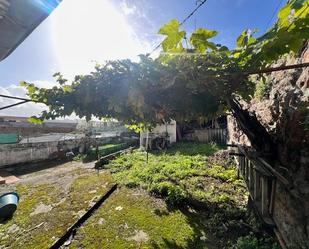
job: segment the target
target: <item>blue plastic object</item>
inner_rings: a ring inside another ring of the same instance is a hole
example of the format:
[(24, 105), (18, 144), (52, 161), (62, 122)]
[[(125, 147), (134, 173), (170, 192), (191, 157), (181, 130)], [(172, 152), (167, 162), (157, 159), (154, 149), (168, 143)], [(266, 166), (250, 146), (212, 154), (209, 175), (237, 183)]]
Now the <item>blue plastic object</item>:
[(11, 193), (6, 193), (0, 196), (0, 219), (6, 219), (12, 217), (17, 208), (18, 202), (19, 202), (19, 198), (18, 194), (14, 192), (9, 192)]

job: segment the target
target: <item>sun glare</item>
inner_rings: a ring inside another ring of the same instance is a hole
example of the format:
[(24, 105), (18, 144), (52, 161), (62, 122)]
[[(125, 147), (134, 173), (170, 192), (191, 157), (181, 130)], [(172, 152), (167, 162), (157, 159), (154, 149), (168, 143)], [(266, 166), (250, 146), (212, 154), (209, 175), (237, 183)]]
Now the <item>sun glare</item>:
[(65, 0), (55, 11), (51, 17), (53, 34), (53, 40), (58, 61), (65, 76), (70, 78), (77, 74), (87, 73), (92, 70), (95, 62), (102, 62), (110, 59), (135, 58), (139, 54), (145, 52), (142, 45), (138, 40), (134, 32), (123, 16), (117, 10), (109, 0)]

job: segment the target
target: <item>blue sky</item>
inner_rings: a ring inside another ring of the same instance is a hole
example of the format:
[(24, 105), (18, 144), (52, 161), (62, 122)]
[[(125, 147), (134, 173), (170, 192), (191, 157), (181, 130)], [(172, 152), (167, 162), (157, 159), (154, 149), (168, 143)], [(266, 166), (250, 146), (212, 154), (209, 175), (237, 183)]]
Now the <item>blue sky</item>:
[[(165, 23), (174, 18), (181, 20), (196, 7), (196, 0), (66, 0), (61, 5), (4, 61), (0, 61), (0, 92), (8, 94), (23, 95), (23, 91), (17, 86), (21, 80), (35, 82), (40, 86), (49, 87), (54, 84), (52, 74), (58, 71), (62, 72), (69, 78), (76, 74), (89, 72), (93, 66), (95, 61), (102, 62), (108, 59), (133, 58), (140, 53), (147, 53), (163, 38), (156, 34), (158, 29)], [(276, 14), (269, 26), (267, 26), (277, 7), (281, 7), (286, 1), (276, 0), (208, 0), (199, 10), (182, 28), (190, 33), (196, 28), (203, 27), (219, 31), (219, 35), (213, 40), (231, 48), (235, 47), (235, 40), (242, 31), (247, 28), (258, 28), (262, 33), (273, 24), (276, 19)], [(11, 115), (28, 115), (36, 113), (42, 107), (34, 108), (30, 105), (10, 110)], [(0, 106), (5, 102), (0, 99)], [(7, 112), (0, 112), (0, 115), (7, 114)]]

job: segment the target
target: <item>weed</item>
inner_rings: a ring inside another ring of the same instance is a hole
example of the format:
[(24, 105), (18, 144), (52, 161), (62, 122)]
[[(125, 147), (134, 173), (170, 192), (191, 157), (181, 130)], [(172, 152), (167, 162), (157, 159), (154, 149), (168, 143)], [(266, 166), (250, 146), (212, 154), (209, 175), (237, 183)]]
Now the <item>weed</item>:
[(268, 97), (271, 90), (272, 85), (272, 81), (265, 77), (262, 77), (258, 82), (257, 80), (254, 96), (259, 99), (267, 98)]
[[(107, 167), (113, 174), (116, 180), (121, 184), (131, 188), (142, 188), (154, 195), (164, 198), (169, 206), (182, 209), (187, 207), (203, 211), (198, 213), (197, 218), (203, 221), (203, 231), (209, 236), (216, 238), (218, 244), (227, 248), (229, 242), (232, 246), (240, 236), (237, 246), (245, 246), (247, 242), (246, 237), (249, 233), (248, 228), (241, 225), (241, 221), (247, 219), (246, 204), (248, 195), (243, 183), (241, 180), (237, 179), (237, 171), (235, 166), (228, 160), (228, 156), (224, 157), (224, 151), (217, 153), (220, 147), (214, 144), (203, 144), (186, 142), (176, 144), (170, 149), (164, 152), (149, 153), (147, 163), (147, 157), (146, 153), (138, 150), (130, 154), (124, 155), (110, 162)], [(168, 248), (178, 248), (172, 242)], [(258, 240), (258, 244), (264, 245), (262, 241)], [(247, 247), (239, 247), (243, 249)], [(248, 247), (250, 249), (255, 247)]]
[[(215, 190), (211, 188), (220, 180), (220, 182), (232, 182), (237, 181), (237, 172), (234, 166), (228, 167), (225, 165), (214, 165), (205, 159), (214, 154), (220, 147), (214, 144), (186, 143), (178, 143), (169, 150), (165, 152), (156, 152), (148, 155), (148, 163), (146, 160), (146, 153), (141, 151), (136, 151), (132, 154), (128, 155), (124, 155), (110, 162), (107, 168), (109, 168), (118, 182), (130, 187), (141, 186), (153, 194), (163, 197), (172, 204), (178, 204), (187, 199), (192, 197), (197, 199), (218, 202), (224, 202), (232, 200), (235, 196), (234, 194), (230, 196), (225, 189), (226, 185), (222, 184)], [(201, 194), (204, 190), (205, 194)]]
[(235, 249), (280, 249), (279, 245), (269, 238), (258, 238), (256, 237), (252, 234), (246, 236), (238, 238), (236, 245), (235, 245), (230, 248)]

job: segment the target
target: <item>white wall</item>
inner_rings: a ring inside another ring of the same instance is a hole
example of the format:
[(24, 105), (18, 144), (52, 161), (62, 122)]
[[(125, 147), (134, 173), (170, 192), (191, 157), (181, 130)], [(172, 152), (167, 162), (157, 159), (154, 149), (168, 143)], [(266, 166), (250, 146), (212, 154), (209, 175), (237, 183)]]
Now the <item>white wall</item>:
[[(169, 124), (165, 125), (158, 125), (149, 133), (156, 134), (154, 135), (159, 134), (157, 135), (161, 134), (161, 135), (165, 134), (166, 130), (168, 132), (170, 139), (170, 143), (175, 143), (177, 140), (176, 125), (176, 121), (172, 120)], [(143, 143), (144, 139), (147, 137), (147, 132), (141, 132), (140, 135), (140, 146), (144, 146)]]
[[(58, 151), (58, 142), (41, 142), (40, 143), (14, 144), (0, 145), (0, 167), (5, 166), (21, 163), (24, 163), (49, 159), (56, 158)], [(62, 143), (60, 148), (64, 150), (64, 151), (71, 150), (78, 147), (82, 145), (81, 140), (66, 140), (64, 146)]]

